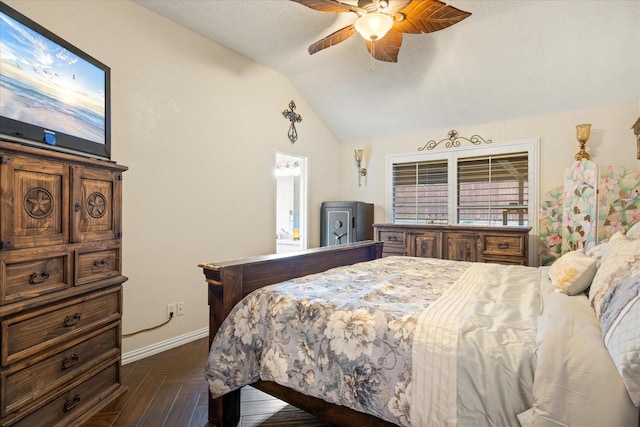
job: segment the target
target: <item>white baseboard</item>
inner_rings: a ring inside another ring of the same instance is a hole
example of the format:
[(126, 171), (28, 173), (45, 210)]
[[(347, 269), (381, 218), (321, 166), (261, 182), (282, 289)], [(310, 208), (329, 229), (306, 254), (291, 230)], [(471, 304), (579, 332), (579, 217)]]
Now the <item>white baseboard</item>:
[(204, 328), (169, 339), (135, 350), (122, 354), (122, 364), (125, 365), (147, 357), (151, 356), (182, 345), (208, 336), (208, 328)]

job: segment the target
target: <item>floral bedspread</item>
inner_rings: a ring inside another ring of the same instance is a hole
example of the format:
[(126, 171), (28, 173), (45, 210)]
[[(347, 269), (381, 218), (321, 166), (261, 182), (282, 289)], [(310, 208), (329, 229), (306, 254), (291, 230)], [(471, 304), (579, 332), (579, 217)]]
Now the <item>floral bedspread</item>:
[(312, 396), (376, 416), (399, 425), (410, 425), (412, 342), (419, 315), (452, 285), (471, 264), (426, 258), (386, 257), (372, 262), (337, 268), (321, 273), (262, 288), (249, 295), (234, 308), (222, 325), (212, 345), (205, 374), (214, 398), (260, 379), (272, 381)]

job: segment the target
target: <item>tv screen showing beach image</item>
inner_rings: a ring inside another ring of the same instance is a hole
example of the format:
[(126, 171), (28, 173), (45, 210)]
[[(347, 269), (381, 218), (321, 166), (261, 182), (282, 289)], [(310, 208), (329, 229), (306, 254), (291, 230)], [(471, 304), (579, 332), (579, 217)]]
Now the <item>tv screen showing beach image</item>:
[(0, 116), (9, 118), (55, 132), (59, 132), (100, 144), (105, 144), (105, 112), (106, 108), (105, 97), (106, 78), (105, 71), (0, 11)]

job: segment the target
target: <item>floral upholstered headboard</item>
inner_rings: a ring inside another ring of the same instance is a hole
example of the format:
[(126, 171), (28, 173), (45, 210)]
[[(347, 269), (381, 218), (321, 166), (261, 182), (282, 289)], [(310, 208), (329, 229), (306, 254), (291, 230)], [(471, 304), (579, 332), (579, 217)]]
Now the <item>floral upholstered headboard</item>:
[(594, 162), (584, 161), (575, 161), (566, 171), (564, 186), (557, 187), (543, 195), (540, 207), (540, 217), (538, 259), (539, 265), (549, 265), (565, 252), (582, 247), (586, 247), (607, 240), (618, 231), (626, 231), (634, 224), (640, 221), (640, 171), (627, 170), (623, 167), (596, 168)]

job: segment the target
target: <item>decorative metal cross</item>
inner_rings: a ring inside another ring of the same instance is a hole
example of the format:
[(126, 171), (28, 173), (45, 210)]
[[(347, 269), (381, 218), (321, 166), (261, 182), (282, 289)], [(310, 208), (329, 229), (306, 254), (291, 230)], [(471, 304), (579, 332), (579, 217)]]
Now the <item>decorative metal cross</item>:
[(282, 113), (284, 117), (288, 119), (291, 123), (288, 133), (288, 137), (292, 144), (295, 143), (298, 137), (297, 131), (295, 127), (295, 123), (299, 123), (302, 121), (302, 117), (299, 114), (295, 113), (296, 106), (293, 100), (289, 104), (289, 110), (285, 109)]

